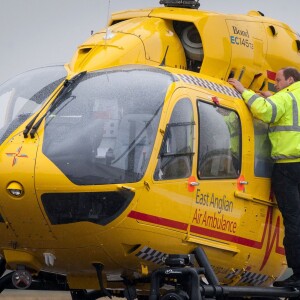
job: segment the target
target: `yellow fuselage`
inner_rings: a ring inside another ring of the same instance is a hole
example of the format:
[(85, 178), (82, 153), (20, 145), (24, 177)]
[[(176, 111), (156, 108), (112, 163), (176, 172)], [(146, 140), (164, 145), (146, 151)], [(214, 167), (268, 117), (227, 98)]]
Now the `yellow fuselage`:
[[(1, 239), (0, 248), (9, 268), (15, 269), (22, 264), (34, 272), (45, 271), (66, 274), (70, 288), (99, 289), (96, 273), (92, 264), (96, 262), (103, 264), (108, 283), (114, 274), (130, 277), (147, 275), (160, 266), (162, 255), (191, 253), (197, 246), (203, 247), (220, 281), (226, 284), (268, 285), (286, 269), (286, 265), (282, 241), (284, 233), (282, 219), (275, 200), (270, 195), (270, 177), (264, 174), (257, 175), (259, 133), (254, 131), (254, 120), (243, 101), (232, 87), (226, 82), (229, 76), (234, 76), (254, 90), (272, 87), (275, 70), (288, 65), (299, 66), (300, 59), (295, 35), (288, 26), (252, 12), (246, 16), (226, 15), (180, 8), (157, 8), (150, 10), (131, 11), (114, 14), (107, 29), (95, 34), (79, 47), (72, 60), (66, 66), (68, 80), (81, 71), (88, 71), (88, 75), (72, 89), (56, 102), (56, 97), (64, 88), (62, 82), (46, 103), (3, 139), (0, 149), (1, 166), (0, 229)], [(226, 169), (233, 167), (224, 153), (219, 157), (212, 156), (205, 162), (206, 169), (201, 169), (203, 154), (201, 132), (206, 130), (201, 117), (202, 105), (208, 107), (207, 116), (224, 118), (219, 110), (224, 110), (237, 116), (240, 125), (239, 144), (239, 170), (232, 173)], [(174, 155), (170, 171), (173, 175), (168, 177), (166, 170), (161, 171), (159, 164), (163, 162), (162, 150), (175, 108), (182, 99), (187, 99), (191, 109), (190, 122), (193, 129), (187, 136), (189, 151)], [(98, 75), (104, 84), (84, 99), (81, 86)], [(141, 171), (136, 171), (134, 159), (137, 155), (144, 134), (152, 126), (152, 141), (142, 149), (143, 161), (136, 162)], [(191, 44), (197, 48), (190, 51), (183, 46), (182, 35), (191, 33), (186, 28), (198, 31), (199, 36)], [(37, 113), (41, 124), (32, 136), (23, 134), (25, 127)], [(159, 112), (143, 110), (161, 92)], [(130, 134), (137, 134), (126, 147), (117, 143), (126, 133), (127, 124)], [(22, 189), (21, 196), (14, 196), (8, 191), (12, 184)], [(118, 102), (125, 94), (136, 99), (127, 105)], [(130, 119), (124, 127), (122, 122), (128, 108)], [(7, 101), (7, 110), (11, 111), (16, 102)], [(108, 161), (108, 149), (114, 150), (112, 161)], [(188, 160), (188, 171), (181, 173), (177, 171), (183, 168)], [(106, 143), (93, 145), (100, 137)], [(156, 72), (163, 82), (157, 85)], [(142, 123), (144, 127), (139, 134), (135, 133)], [(124, 166), (120, 163), (127, 155), (128, 159)], [(266, 137), (266, 127), (262, 126), (262, 134)], [(82, 101), (82, 106), (75, 107), (76, 102)], [(97, 179), (102, 171), (104, 179)], [(201, 55), (194, 57), (195, 52), (200, 51)], [(112, 166), (120, 168), (119, 174)], [(101, 94), (101, 103), (96, 101)]]

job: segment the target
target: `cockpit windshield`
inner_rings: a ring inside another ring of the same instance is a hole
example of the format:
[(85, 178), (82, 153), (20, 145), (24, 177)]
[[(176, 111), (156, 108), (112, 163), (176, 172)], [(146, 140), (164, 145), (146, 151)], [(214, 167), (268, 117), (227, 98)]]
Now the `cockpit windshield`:
[(18, 127), (28, 119), (32, 114), (36, 112), (50, 95), (66, 77), (67, 73), (65, 69), (61, 64), (56, 66), (52, 66), (39, 68), (25, 72), (3, 83), (0, 87), (0, 144)]
[(170, 84), (175, 79), (168, 73), (152, 68), (129, 68), (124, 67), (84, 74), (62, 97), (58, 97), (46, 117), (45, 133), (43, 145), (43, 153), (74, 183), (78, 185), (90, 185), (135, 182), (139, 181), (143, 176), (149, 161), (157, 131), (162, 108), (167, 90)]

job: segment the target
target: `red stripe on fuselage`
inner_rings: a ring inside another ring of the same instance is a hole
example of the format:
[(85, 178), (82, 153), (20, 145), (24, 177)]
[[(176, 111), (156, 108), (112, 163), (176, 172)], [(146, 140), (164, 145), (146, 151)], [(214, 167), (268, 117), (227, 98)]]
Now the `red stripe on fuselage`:
[[(191, 225), (190, 232), (193, 233), (206, 236), (208, 237), (220, 239), (226, 241), (235, 243), (253, 248), (255, 248), (260, 249), (262, 246), (262, 242), (260, 242), (253, 240), (233, 235), (226, 233), (213, 230), (201, 227), (196, 227), (198, 226)], [(263, 238), (265, 233), (264, 231)]]
[(146, 214), (135, 211), (131, 211), (128, 215), (128, 217), (139, 220), (144, 221), (155, 224), (173, 228), (176, 229), (183, 230), (187, 230), (188, 226), (188, 224), (172, 220), (156, 216)]
[[(211, 238), (216, 238), (225, 241), (230, 242), (249, 247), (258, 249), (262, 249), (266, 237), (267, 235), (267, 247), (264, 260), (266, 262), (270, 255), (275, 242), (275, 252), (279, 254), (284, 255), (285, 253), (283, 248), (279, 246), (279, 233), (280, 223), (279, 216), (275, 226), (275, 230), (272, 237), (272, 210), (269, 206), (265, 222), (262, 236), (261, 241), (258, 241), (226, 233), (193, 225), (190, 226), (190, 233), (201, 235)], [(154, 224), (181, 230), (187, 230), (189, 224), (155, 216), (135, 211), (131, 211), (128, 215), (128, 217), (138, 220), (143, 221)], [(267, 228), (269, 228), (268, 234), (267, 232)]]

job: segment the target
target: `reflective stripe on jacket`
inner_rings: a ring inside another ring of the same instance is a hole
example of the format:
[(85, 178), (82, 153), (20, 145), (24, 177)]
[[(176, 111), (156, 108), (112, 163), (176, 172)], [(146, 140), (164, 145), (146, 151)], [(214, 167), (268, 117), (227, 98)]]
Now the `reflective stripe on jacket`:
[(267, 98), (262, 97), (250, 90), (245, 90), (242, 95), (244, 99), (251, 111), (254, 117), (263, 121), (264, 122), (269, 124), (269, 136), (272, 146), (271, 156), (278, 162), (300, 161), (300, 110), (300, 82), (295, 82), (290, 86)]

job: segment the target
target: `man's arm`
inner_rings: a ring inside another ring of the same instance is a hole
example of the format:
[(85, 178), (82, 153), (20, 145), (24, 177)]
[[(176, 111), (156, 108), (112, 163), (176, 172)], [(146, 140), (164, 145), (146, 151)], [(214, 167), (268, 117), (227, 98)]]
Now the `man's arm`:
[(266, 123), (272, 123), (279, 119), (283, 113), (284, 109), (281, 104), (279, 111), (275, 104), (272, 99), (268, 98), (272, 93), (267, 91), (263, 91), (259, 93), (255, 93), (254, 91), (246, 89), (239, 81), (231, 77), (228, 81), (238, 92), (242, 94), (242, 96), (254, 117), (261, 120)]

